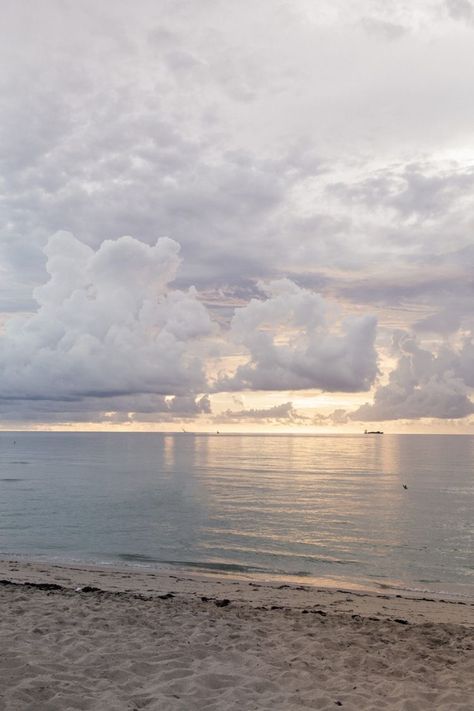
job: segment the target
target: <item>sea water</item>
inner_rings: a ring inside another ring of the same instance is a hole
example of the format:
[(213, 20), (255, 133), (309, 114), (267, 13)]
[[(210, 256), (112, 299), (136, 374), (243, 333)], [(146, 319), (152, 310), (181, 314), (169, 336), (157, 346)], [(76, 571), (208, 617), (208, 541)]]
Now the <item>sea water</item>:
[(155, 568), (188, 568), (271, 579), (304, 580), (340, 585), (348, 584), (373, 589), (396, 588), (468, 594), (474, 592), (474, 436), (362, 435), (333, 436), (156, 434), (152, 433), (4, 433), (0, 433), (0, 557), (27, 557), (54, 562), (82, 562)]

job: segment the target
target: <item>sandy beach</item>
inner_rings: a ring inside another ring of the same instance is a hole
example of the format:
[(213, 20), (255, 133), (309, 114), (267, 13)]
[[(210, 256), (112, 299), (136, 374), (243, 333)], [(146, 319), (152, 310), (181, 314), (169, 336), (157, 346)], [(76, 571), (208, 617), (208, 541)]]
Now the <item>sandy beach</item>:
[(422, 709), (471, 710), (474, 706), (474, 605), (471, 601), (439, 600), (316, 588), (305, 585), (275, 584), (209, 576), (101, 569), (85, 566), (70, 567), (11, 561), (0, 562), (1, 632), (0, 647), (1, 711), (63, 711), (71, 709), (110, 711), (149, 709), (154, 711), (282, 709), (386, 709), (416, 711)]

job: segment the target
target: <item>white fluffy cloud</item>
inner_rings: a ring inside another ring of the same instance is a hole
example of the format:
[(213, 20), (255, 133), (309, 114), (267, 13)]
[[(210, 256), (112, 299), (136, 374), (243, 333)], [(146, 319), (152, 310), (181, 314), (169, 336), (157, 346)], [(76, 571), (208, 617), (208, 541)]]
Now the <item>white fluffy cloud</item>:
[[(188, 417), (210, 413), (210, 398), (197, 396), (209, 388), (205, 373), (209, 354), (244, 347), (250, 359), (233, 374), (221, 376), (213, 385), (214, 391), (251, 389), (276, 390), (315, 389), (352, 391), (368, 389), (377, 372), (374, 343), (376, 320), (370, 316), (344, 318), (318, 294), (285, 279), (258, 284), (262, 296), (236, 311), (229, 330), (216, 327), (193, 287), (183, 291), (172, 286), (180, 267), (179, 244), (163, 236), (152, 246), (129, 236), (103, 241), (96, 250), (64, 231), (53, 235), (45, 246), (47, 281), (33, 291), (37, 311), (8, 319), (0, 339), (0, 395), (5, 419), (60, 422), (86, 419), (112, 422), (147, 421)], [(296, 420), (297, 416), (289, 402), (279, 406), (225, 414), (226, 419)]]
[(233, 375), (222, 377), (215, 387), (221, 390), (291, 390), (314, 389), (333, 391), (355, 392), (369, 389), (377, 373), (377, 358), (374, 346), (376, 320), (373, 316), (349, 317), (340, 322), (338, 313), (332, 313), (328, 305), (320, 295), (298, 286), (287, 278), (260, 285), (267, 298), (263, 300), (252, 299), (249, 304), (236, 312), (231, 325), (231, 336), (248, 350), (250, 357), (244, 365), (239, 366)]
[(50, 238), (46, 250), (49, 280), (34, 292), (38, 310), (32, 316), (10, 318), (1, 339), (0, 371), (1, 375), (0, 397), (11, 400), (27, 399), (61, 400), (146, 394), (167, 395), (187, 395), (205, 388), (206, 383), (196, 342), (212, 333), (213, 327), (207, 311), (197, 298), (194, 290), (181, 291), (167, 288), (179, 265), (179, 245), (171, 239), (161, 237), (153, 247), (129, 237), (103, 242), (97, 251), (82, 243), (69, 233), (61, 232)]

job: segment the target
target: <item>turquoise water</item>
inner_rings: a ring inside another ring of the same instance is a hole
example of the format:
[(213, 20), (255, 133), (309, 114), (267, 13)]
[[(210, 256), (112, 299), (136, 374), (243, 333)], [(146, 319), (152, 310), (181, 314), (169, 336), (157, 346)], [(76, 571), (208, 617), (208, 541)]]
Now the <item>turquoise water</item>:
[(410, 589), (472, 591), (474, 582), (474, 436), (385, 435), (381, 436), (285, 436), (89, 433), (0, 433), (0, 557), (24, 556), (52, 561), (71, 561), (170, 568), (174, 566), (232, 573), (314, 579), (335, 583), (348, 581), (372, 588), (395, 587)]

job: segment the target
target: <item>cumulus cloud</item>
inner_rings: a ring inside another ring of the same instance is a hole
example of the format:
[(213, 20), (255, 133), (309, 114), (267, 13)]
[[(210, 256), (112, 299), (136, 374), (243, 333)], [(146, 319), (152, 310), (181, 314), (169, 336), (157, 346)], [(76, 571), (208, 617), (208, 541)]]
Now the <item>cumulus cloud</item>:
[(395, 337), (394, 349), (398, 356), (397, 366), (390, 372), (388, 384), (376, 389), (373, 404), (367, 403), (348, 415), (353, 420), (369, 421), (403, 419), (436, 418), (454, 419), (465, 417), (474, 412), (474, 404), (468, 395), (474, 384), (474, 348), (472, 340), (466, 340), (459, 349), (444, 346), (436, 353), (421, 347), (412, 335), (398, 332)]
[[(217, 328), (193, 287), (183, 290), (173, 287), (180, 264), (179, 244), (163, 236), (152, 246), (129, 236), (103, 241), (96, 250), (66, 231), (53, 234), (44, 248), (48, 280), (33, 291), (37, 311), (8, 319), (0, 339), (0, 394), (5, 419), (21, 421), (29, 410), (33, 422), (42, 415), (51, 422), (76, 421), (83, 419), (122, 422), (187, 418), (211, 412), (209, 398), (197, 395), (209, 389), (205, 374), (208, 356), (215, 353), (219, 337), (248, 352), (249, 360), (230, 375), (221, 375), (213, 385), (213, 391), (249, 389), (319, 389), (352, 391), (369, 388), (377, 372), (374, 343), (376, 320), (369, 316), (344, 318), (318, 294), (285, 279), (258, 284), (258, 293), (262, 296), (237, 309), (229, 330)], [(224, 417), (236, 419), (301, 420), (289, 402), (269, 409), (227, 412)], [(223, 350), (233, 350), (228, 343)]]
[(216, 422), (235, 423), (244, 421), (253, 422), (259, 422), (263, 421), (285, 423), (302, 423), (308, 420), (308, 418), (298, 413), (291, 402), (287, 402), (267, 408), (255, 408), (236, 410), (236, 411), (229, 409), (214, 418)]
[[(10, 318), (1, 339), (0, 371), (1, 375), (0, 397), (6, 400), (79, 400), (83, 398), (109, 398), (141, 394), (185, 396), (205, 390), (206, 382), (197, 342), (212, 333), (213, 327), (208, 312), (199, 301), (193, 288), (184, 291), (168, 289), (179, 267), (179, 245), (171, 239), (161, 237), (152, 247), (129, 236), (113, 241), (106, 239), (96, 251), (68, 233), (62, 232), (52, 236), (46, 247), (48, 281), (33, 292), (38, 310), (31, 316)], [(173, 409), (173, 401), (167, 409)]]
[(249, 304), (236, 312), (231, 325), (231, 336), (246, 348), (250, 357), (244, 365), (239, 366), (233, 375), (222, 377), (214, 387), (219, 390), (296, 390), (317, 388), (322, 390), (352, 392), (369, 389), (377, 374), (376, 352), (374, 346), (376, 319), (370, 316), (349, 317), (340, 322), (336, 313), (332, 313), (328, 305), (320, 295), (298, 286), (287, 278), (259, 285), (267, 299), (263, 300), (252, 299)]

